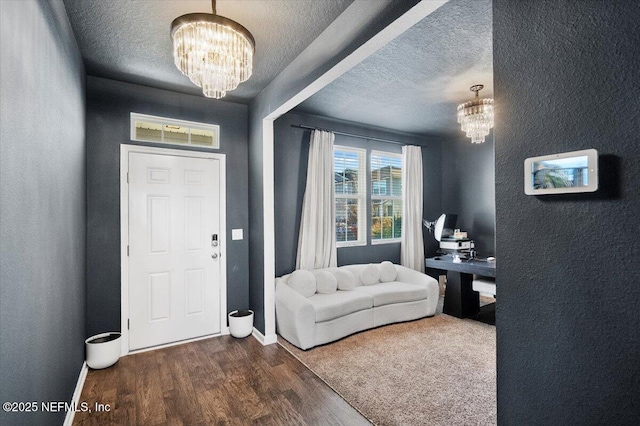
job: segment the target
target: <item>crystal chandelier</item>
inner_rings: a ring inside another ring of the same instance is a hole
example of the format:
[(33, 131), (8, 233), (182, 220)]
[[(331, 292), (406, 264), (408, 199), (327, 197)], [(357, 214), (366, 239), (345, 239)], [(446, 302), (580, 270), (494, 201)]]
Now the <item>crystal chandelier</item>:
[(475, 93), (475, 99), (460, 105), (457, 108), (457, 120), (461, 125), (461, 130), (466, 132), (467, 137), (471, 138), (472, 143), (484, 143), (486, 138), (494, 124), (493, 99), (489, 98), (479, 99), (479, 91), (483, 89), (484, 85), (474, 85), (469, 89)]
[(216, 14), (216, 0), (212, 0), (212, 14), (204, 13), (195, 13), (183, 15), (175, 19), (171, 25), (171, 35), (173, 42), (175, 64), (196, 86), (201, 87), (205, 96), (218, 99), (224, 97), (227, 91), (235, 90), (239, 84), (249, 79), (252, 73), (252, 67), (255, 44), (254, 38), (246, 28), (234, 21)]

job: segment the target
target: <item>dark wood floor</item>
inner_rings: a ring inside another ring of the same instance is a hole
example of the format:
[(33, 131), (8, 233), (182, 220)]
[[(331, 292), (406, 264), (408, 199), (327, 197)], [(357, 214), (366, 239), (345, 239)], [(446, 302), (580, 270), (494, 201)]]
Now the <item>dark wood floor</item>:
[(298, 425), (340, 424), (351, 425), (369, 424), (367, 420), (287, 351), (277, 344), (263, 346), (252, 337), (238, 340), (228, 335), (124, 357), (113, 367), (102, 370), (90, 370), (86, 379), (80, 400), (93, 408), (95, 403), (109, 404), (111, 412), (75, 413), (74, 425), (199, 425), (220, 424), (243, 425), (249, 424)]

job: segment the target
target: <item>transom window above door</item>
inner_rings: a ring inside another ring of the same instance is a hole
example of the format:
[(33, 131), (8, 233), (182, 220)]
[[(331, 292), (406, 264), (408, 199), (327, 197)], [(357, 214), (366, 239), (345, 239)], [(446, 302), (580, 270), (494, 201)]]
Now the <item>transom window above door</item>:
[(141, 114), (135, 113), (131, 113), (131, 141), (151, 142), (174, 145), (193, 146), (216, 149), (220, 149), (220, 126), (210, 124), (193, 122)]

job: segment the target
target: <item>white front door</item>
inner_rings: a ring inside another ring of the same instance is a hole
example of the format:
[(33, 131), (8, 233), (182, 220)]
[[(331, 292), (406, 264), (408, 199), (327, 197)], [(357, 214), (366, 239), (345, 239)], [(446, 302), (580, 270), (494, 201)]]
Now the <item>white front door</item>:
[(133, 350), (221, 332), (221, 287), (227, 284), (222, 282), (221, 261), (221, 213), (221, 158), (203, 158), (130, 152), (128, 161), (129, 185), (129, 348)]

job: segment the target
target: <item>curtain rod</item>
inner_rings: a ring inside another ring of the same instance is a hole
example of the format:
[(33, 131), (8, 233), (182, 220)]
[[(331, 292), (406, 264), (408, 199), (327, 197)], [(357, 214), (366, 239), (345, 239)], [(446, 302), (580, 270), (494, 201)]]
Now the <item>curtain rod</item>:
[(331, 130), (318, 128), (313, 127), (304, 125), (298, 125), (292, 124), (291, 127), (312, 130), (321, 130), (331, 132), (335, 134), (352, 137), (375, 141), (377, 141), (395, 144), (402, 145), (408, 145), (410, 144), (380, 138), (370, 137), (354, 134)]

